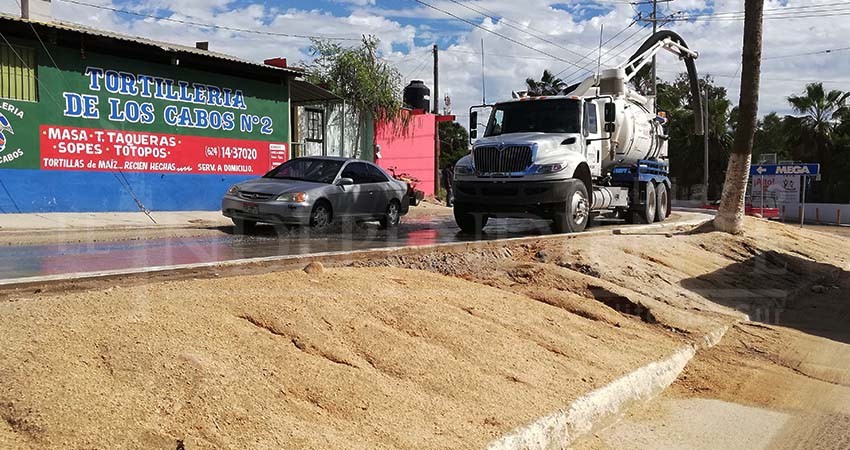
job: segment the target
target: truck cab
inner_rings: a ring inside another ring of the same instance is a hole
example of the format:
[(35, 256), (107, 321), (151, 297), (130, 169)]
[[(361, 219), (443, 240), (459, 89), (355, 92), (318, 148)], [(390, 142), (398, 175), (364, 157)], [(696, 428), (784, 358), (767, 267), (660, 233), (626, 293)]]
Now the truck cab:
[[(476, 231), (485, 226), (489, 217), (523, 217), (531, 215), (553, 220), (555, 231), (582, 231), (590, 219), (591, 197), (593, 190), (593, 179), (601, 176), (603, 152), (608, 146), (603, 125), (606, 98), (585, 99), (577, 96), (547, 96), (543, 97), (527, 97), (499, 103), (493, 106), (482, 137), (474, 142), (473, 151), (455, 164), (454, 192), (455, 198), (455, 216), (459, 226), (466, 231)], [(470, 134), (477, 135), (477, 114), (473, 111), (470, 115)]]

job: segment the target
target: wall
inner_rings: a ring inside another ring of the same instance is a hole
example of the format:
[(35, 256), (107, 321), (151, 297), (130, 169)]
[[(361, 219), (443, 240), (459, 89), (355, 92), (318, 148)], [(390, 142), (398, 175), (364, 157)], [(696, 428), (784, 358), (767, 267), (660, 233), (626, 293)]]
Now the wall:
[(420, 180), (417, 189), (424, 191), (426, 195), (434, 195), (435, 185), (435, 151), (436, 127), (436, 116), (432, 114), (420, 114), (411, 116), (409, 126), (404, 129), (400, 123), (382, 123), (376, 125), (375, 138), (375, 143), (381, 147), (381, 158), (377, 162), (381, 167), (388, 168), (395, 167), (397, 174), (406, 173)]
[[(811, 204), (807, 203), (805, 211), (805, 222), (810, 223), (833, 224), (850, 225), (850, 204)], [(799, 223), (802, 203), (795, 204), (784, 204), (780, 206), (780, 211), (783, 221)]]
[[(12, 41), (16, 44), (37, 49), (39, 94), (37, 103), (0, 99), (0, 110), (13, 129), (0, 156), (0, 212), (86, 212), (139, 210), (137, 199), (149, 210), (218, 210), (221, 196), (231, 184), (261, 174), (288, 158), (289, 138), (289, 95), (285, 82), (270, 83), (113, 56), (48, 45), (49, 56), (38, 42)], [(118, 71), (120, 76), (100, 76), (100, 71)]]

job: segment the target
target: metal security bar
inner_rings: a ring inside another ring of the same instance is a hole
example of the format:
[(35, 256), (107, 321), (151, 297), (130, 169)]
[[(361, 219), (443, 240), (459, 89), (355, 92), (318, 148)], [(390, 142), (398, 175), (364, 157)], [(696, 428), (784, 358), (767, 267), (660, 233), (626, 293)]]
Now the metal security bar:
[(37, 75), (36, 71), (37, 65), (35, 49), (25, 47), (0, 44), (0, 98), (25, 101), (38, 101)]

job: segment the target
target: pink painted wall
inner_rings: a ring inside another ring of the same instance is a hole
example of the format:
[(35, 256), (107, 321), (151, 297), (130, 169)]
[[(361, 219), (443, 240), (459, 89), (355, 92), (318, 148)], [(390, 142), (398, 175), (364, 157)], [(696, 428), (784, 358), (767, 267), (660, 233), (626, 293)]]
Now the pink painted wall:
[(376, 123), (375, 144), (381, 147), (381, 158), (376, 161), (378, 165), (386, 169), (396, 166), (396, 173), (406, 173), (420, 180), (417, 189), (424, 191), (426, 195), (433, 195), (435, 186), (435, 150), (436, 116), (432, 114), (418, 114), (413, 116), (406, 133), (396, 129), (395, 123)]

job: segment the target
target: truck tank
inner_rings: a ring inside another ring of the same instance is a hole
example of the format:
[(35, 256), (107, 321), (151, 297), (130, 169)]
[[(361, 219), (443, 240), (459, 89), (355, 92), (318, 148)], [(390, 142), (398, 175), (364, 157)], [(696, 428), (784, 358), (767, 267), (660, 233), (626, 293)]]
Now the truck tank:
[(646, 98), (635, 98), (626, 91), (624, 80), (625, 72), (619, 68), (603, 71), (600, 81), (600, 91), (602, 95), (611, 95), (616, 106), (615, 128), (610, 143), (605, 144), (602, 164), (603, 170), (618, 164), (634, 164), (641, 160), (667, 158), (667, 143), (662, 126), (648, 106)]

